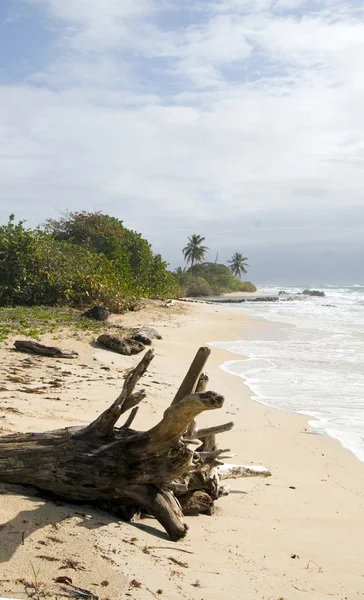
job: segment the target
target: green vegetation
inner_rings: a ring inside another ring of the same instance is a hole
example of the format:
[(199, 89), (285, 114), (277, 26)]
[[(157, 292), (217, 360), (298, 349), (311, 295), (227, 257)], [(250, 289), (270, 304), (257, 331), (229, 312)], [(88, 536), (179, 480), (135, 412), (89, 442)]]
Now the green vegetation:
[(122, 312), (141, 297), (148, 298), (158, 296), (176, 297), (179, 293), (178, 283), (159, 254), (154, 255), (148, 242), (139, 234), (124, 227), (121, 221), (98, 212), (90, 213), (84, 211), (73, 213), (68, 212), (59, 220), (48, 220), (45, 228), (27, 229), (22, 221), (15, 223), (13, 214), (6, 225), (0, 227), (0, 306), (28, 306), (43, 305), (50, 306), (65, 305), (82, 308), (94, 303), (103, 304), (115, 312)]
[(192, 234), (188, 239), (188, 243), (182, 251), (184, 257), (187, 263), (192, 265), (186, 270), (179, 266), (174, 272), (177, 280), (181, 288), (183, 295), (193, 297), (218, 295), (230, 292), (256, 292), (256, 287), (250, 282), (241, 282), (240, 277), (247, 272), (247, 259), (241, 252), (235, 252), (232, 257), (228, 262), (229, 266), (223, 264), (207, 262), (202, 262), (209, 248), (202, 245), (206, 238), (196, 234)]
[(82, 331), (95, 333), (99, 333), (104, 325), (99, 322), (84, 318), (80, 315), (80, 311), (65, 307), (50, 307), (36, 306), (32, 307), (18, 306), (11, 308), (0, 308), (0, 341), (4, 341), (10, 335), (19, 335), (32, 338), (37, 340), (42, 334), (49, 333), (55, 333), (61, 329), (68, 328), (75, 331)]
[[(172, 275), (160, 254), (153, 254), (150, 243), (139, 234), (126, 228), (119, 219), (97, 212), (65, 212), (60, 219), (48, 219), (44, 226), (33, 229), (26, 228), (23, 221), (16, 222), (12, 214), (7, 224), (0, 227), (0, 307), (67, 307), (82, 310), (93, 304), (104, 305), (117, 314), (128, 309), (140, 298), (217, 295), (234, 291), (255, 291), (255, 286), (249, 282), (243, 282), (237, 278), (246, 273), (247, 259), (239, 252), (234, 253), (228, 266), (222, 264), (203, 262), (208, 249), (203, 243), (205, 238), (197, 234), (192, 234), (182, 252), (189, 268), (185, 269), (179, 267)], [(45, 308), (23, 313), (0, 311), (0, 338), (4, 339), (10, 331), (36, 337), (42, 330), (53, 331), (59, 319), (64, 324), (68, 318), (65, 312), (50, 315)], [(9, 324), (14, 316), (13, 328)]]
[(232, 257), (228, 262), (229, 264), (229, 268), (233, 276), (240, 278), (242, 275), (247, 273), (246, 267), (250, 266), (246, 262), (248, 259), (241, 254), (243, 253), (235, 252)]
[(182, 252), (187, 264), (190, 263), (192, 268), (194, 265), (202, 262), (208, 250), (208, 247), (202, 245), (202, 242), (205, 241), (205, 238), (201, 236), (196, 234), (192, 234), (188, 239), (188, 243)]
[(177, 269), (175, 274), (184, 295), (193, 297), (204, 296), (212, 296), (230, 292), (255, 292), (256, 288), (251, 282), (243, 282), (232, 275), (228, 267), (223, 264), (204, 262), (206, 263), (196, 264), (187, 270)]

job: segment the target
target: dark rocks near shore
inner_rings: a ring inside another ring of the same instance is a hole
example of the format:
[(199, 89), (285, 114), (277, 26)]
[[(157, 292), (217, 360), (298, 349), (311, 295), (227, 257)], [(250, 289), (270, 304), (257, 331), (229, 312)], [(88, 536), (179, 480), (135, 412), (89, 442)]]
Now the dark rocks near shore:
[(291, 299), (296, 297), (299, 296), (304, 296), (321, 297), (325, 297), (325, 292), (317, 290), (312, 290), (306, 289), (302, 292), (292, 293), (287, 292), (283, 290), (279, 291), (278, 295), (280, 298), (283, 296), (287, 297), (287, 299)]
[(110, 313), (108, 308), (101, 306), (97, 306), (96, 304), (95, 306), (88, 310), (84, 312), (82, 316), (99, 321), (107, 321), (109, 317)]
[(121, 338), (117, 336), (109, 334), (102, 334), (98, 337), (97, 341), (100, 345), (115, 352), (128, 356), (140, 353), (145, 349), (145, 345), (139, 341), (129, 338)]
[(253, 297), (248, 297), (240, 298), (242, 297), (229, 298), (223, 297), (225, 298), (209, 301), (212, 303), (233, 303), (231, 304), (250, 302), (278, 302), (279, 300), (278, 296), (255, 296)]
[(311, 296), (321, 297), (325, 297), (325, 293), (323, 291), (315, 290), (311, 290), (305, 289), (302, 293), (302, 295)]
[(131, 331), (130, 338), (146, 345), (152, 345), (152, 339), (157, 339), (159, 340), (163, 338), (156, 329), (149, 327), (145, 327), (141, 329), (135, 329)]
[(151, 327), (143, 327), (141, 328), (132, 330), (131, 336), (130, 337), (134, 339), (138, 339), (135, 336), (140, 334), (148, 336), (151, 339), (156, 339), (161, 340), (162, 338), (161, 334), (155, 329)]

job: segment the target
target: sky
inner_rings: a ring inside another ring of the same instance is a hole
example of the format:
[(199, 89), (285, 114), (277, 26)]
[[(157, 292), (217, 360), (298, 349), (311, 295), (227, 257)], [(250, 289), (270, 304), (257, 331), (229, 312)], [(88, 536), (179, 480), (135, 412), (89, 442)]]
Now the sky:
[(181, 250), (192, 232), (205, 236), (209, 260), (227, 261), (236, 250), (249, 258), (249, 278), (258, 283), (297, 284), (364, 283), (364, 6), (362, 0), (153, 0), (0, 0), (0, 222), (4, 224), (11, 213), (33, 226), (66, 210), (99, 210), (122, 219), (125, 225), (142, 233), (174, 268), (184, 263)]

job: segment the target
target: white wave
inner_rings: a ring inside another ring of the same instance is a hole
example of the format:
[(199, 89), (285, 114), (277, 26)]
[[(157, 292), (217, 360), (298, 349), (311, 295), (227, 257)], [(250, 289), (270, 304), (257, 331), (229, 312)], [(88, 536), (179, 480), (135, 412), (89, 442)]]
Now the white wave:
[[(243, 377), (255, 395), (255, 399), (269, 406), (312, 416), (316, 419), (309, 424), (314, 433), (325, 432), (340, 441), (343, 446), (356, 454), (360, 460), (364, 459), (364, 285), (353, 287), (338, 286), (326, 289), (326, 298), (308, 298), (306, 302), (289, 302), (235, 306), (231, 310), (246, 312), (275, 323), (276, 327), (270, 328), (268, 339), (251, 339), (238, 342), (221, 342), (211, 344), (248, 359), (227, 361), (222, 369)], [(290, 294), (298, 288), (285, 288)], [(263, 291), (273, 291), (271, 287)]]

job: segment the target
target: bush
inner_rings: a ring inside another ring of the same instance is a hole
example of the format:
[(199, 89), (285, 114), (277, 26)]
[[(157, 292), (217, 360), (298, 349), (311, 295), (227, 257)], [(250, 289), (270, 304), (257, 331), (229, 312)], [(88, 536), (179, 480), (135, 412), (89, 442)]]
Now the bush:
[(92, 253), (105, 256), (111, 262), (116, 273), (120, 280), (127, 283), (127, 288), (131, 294), (137, 297), (144, 297), (167, 296), (177, 297), (180, 291), (176, 279), (167, 269), (167, 265), (159, 254), (154, 255), (150, 244), (140, 234), (126, 228), (120, 220), (98, 212), (92, 213), (83, 211), (79, 212), (66, 212), (60, 220), (47, 220), (46, 229), (56, 240), (69, 242), (87, 249)]
[[(123, 236), (119, 239), (115, 232), (110, 237), (98, 238), (95, 231), (88, 230), (86, 238), (84, 232), (77, 237), (74, 231), (71, 236), (55, 234), (48, 226), (46, 231), (25, 229), (23, 221), (14, 225), (14, 216), (11, 216), (7, 225), (0, 227), (0, 306), (28, 305), (42, 305), (51, 306), (67, 304), (81, 308), (90, 304), (105, 304), (112, 311), (119, 312), (125, 309), (138, 298), (156, 296), (179, 296), (179, 287), (175, 277), (167, 271), (167, 265), (159, 255), (154, 256), (147, 241), (137, 234), (123, 228)], [(101, 222), (108, 224), (108, 218), (114, 226), (112, 218), (102, 216)], [(95, 251), (102, 246), (106, 252)], [(91, 213), (91, 222), (94, 227), (95, 221)], [(115, 220), (119, 228), (121, 222)]]
[(257, 289), (255, 285), (251, 282), (241, 282), (241, 288), (238, 290), (237, 291), (254, 293), (255, 291), (256, 293)]
[(177, 269), (176, 276), (181, 286), (185, 287), (185, 281), (187, 277), (201, 280), (203, 278), (208, 287), (205, 289), (209, 289), (209, 293), (200, 295), (218, 295), (231, 292), (253, 292), (257, 290), (251, 282), (243, 282), (239, 279), (233, 276), (227, 266), (223, 264), (204, 262), (206, 263), (197, 264), (189, 268), (185, 273), (182, 269)]
[(184, 280), (183, 284), (181, 286), (183, 295), (189, 297), (197, 297), (208, 296), (212, 295), (212, 290), (208, 283), (203, 277), (191, 275), (187, 275)]

